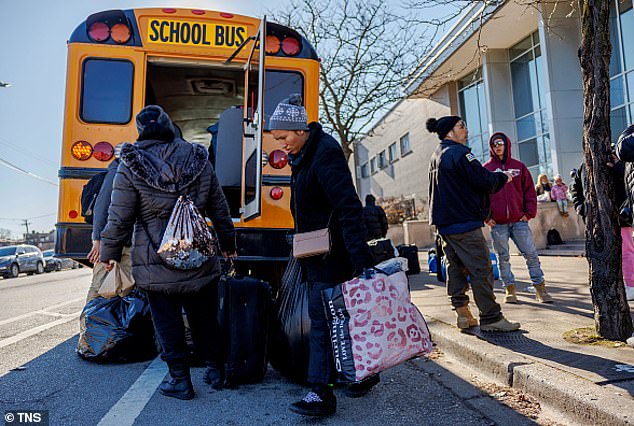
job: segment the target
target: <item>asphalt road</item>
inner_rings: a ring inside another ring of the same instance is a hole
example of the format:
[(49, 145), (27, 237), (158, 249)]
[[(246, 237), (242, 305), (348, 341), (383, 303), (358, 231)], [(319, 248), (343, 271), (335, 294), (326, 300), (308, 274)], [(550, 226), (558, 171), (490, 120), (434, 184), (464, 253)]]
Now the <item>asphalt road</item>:
[[(181, 401), (161, 396), (155, 389), (167, 370), (161, 360), (130, 364), (100, 365), (79, 359), (75, 352), (77, 342), (78, 320), (90, 279), (90, 269), (80, 269), (0, 281), (0, 413), (6, 414), (28, 410), (48, 410), (51, 425), (246, 425), (322, 424), (327, 425), (456, 425), (533, 424), (530, 420), (507, 408), (477, 389), (468, 381), (460, 367), (449, 362), (420, 359), (411, 361), (383, 373), (381, 383), (362, 399), (349, 399), (337, 388), (338, 411), (335, 416), (319, 420), (304, 418), (286, 411), (288, 404), (303, 396), (306, 389), (288, 381), (270, 367), (263, 383), (215, 392), (202, 381), (203, 368), (193, 369), (192, 374), (197, 397), (190, 401)], [(5, 424), (38, 424), (15, 422)]]

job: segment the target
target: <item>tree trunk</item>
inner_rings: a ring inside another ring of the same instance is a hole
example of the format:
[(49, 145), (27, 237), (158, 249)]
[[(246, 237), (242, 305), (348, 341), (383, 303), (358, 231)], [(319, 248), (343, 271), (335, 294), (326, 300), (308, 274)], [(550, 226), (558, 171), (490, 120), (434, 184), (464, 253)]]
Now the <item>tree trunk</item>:
[(625, 297), (621, 260), (621, 239), (616, 208), (614, 186), (607, 163), (611, 160), (610, 108), (609, 87), (609, 64), (611, 52), (611, 45), (609, 37), (609, 2), (604, 0), (584, 0), (582, 8), (582, 44), (580, 50), (584, 96), (584, 148), (587, 183), (586, 249), (590, 272), (589, 276), (595, 323), (598, 334), (605, 338), (616, 340), (625, 340), (632, 335), (633, 327), (628, 304)]

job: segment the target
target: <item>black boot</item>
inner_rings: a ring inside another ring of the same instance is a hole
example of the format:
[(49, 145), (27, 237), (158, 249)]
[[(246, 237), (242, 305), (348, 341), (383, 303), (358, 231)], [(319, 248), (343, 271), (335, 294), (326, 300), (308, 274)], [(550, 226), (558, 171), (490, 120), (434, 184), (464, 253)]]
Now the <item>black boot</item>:
[(204, 382), (212, 386), (213, 389), (219, 390), (223, 388), (224, 382), (224, 367), (221, 363), (213, 361), (206, 362), (207, 368), (204, 374)]
[(190, 370), (188, 366), (184, 364), (179, 364), (175, 365), (169, 366), (169, 370), (170, 378), (163, 381), (159, 387), (159, 392), (163, 395), (183, 400), (189, 400), (194, 398), (194, 389), (191, 381)]
[(289, 408), (292, 412), (306, 416), (314, 416), (318, 417), (331, 415), (336, 412), (336, 398), (331, 387), (322, 386), (314, 388), (301, 400), (291, 404)]

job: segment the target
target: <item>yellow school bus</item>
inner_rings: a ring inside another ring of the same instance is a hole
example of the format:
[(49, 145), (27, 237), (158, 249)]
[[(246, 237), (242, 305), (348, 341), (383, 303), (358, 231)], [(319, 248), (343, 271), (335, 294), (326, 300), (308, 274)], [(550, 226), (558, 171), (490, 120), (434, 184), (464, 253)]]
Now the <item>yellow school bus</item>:
[(107, 167), (113, 158), (114, 147), (119, 143), (136, 141), (135, 115), (147, 104), (161, 105), (179, 128), (185, 141), (206, 145), (227, 199), (238, 234), (238, 266), (259, 271), (258, 275), (277, 274), (289, 255), (288, 236), (294, 226), (290, 210), (290, 168), (286, 156), (267, 129), (267, 122), (278, 102), (292, 93), (302, 93), (310, 122), (318, 119), (319, 60), (311, 44), (294, 30), (262, 19), (215, 11), (174, 8), (145, 8), (105, 11), (91, 15), (75, 29), (68, 42), (66, 93), (61, 162), (58, 218), (56, 226), (56, 254), (84, 261), (91, 245), (91, 227), (81, 215), (80, 194), (87, 180)]

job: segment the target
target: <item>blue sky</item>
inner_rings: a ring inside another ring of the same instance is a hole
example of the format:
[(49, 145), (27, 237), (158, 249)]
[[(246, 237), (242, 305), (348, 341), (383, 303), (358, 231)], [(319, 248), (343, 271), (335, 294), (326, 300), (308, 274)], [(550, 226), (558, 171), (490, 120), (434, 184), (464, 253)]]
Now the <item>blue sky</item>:
[[(76, 26), (92, 13), (110, 9), (125, 9), (143, 7), (186, 7), (219, 10), (259, 17), (264, 11), (263, 2), (252, 0), (217, 1), (139, 0), (65, 0), (61, 1), (41, 0), (2, 0), (2, 12), (0, 16), (0, 81), (11, 83), (12, 87), (0, 89), (0, 158), (56, 184), (60, 160), (66, 65), (66, 41)], [(57, 186), (23, 174), (0, 164), (0, 228), (10, 229), (14, 237), (21, 235), (25, 230), (20, 220), (29, 218), (30, 230), (47, 231), (54, 229), (58, 200)]]

